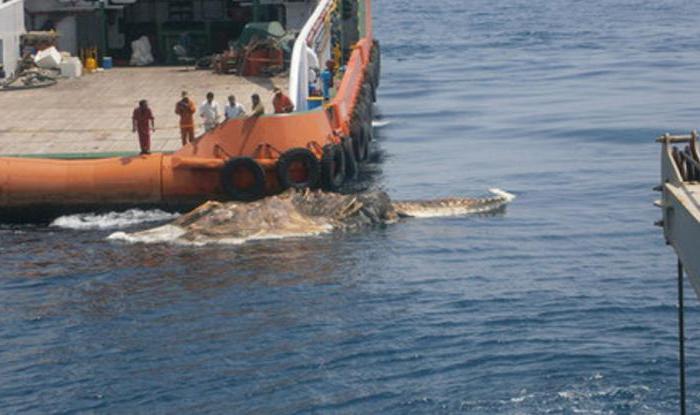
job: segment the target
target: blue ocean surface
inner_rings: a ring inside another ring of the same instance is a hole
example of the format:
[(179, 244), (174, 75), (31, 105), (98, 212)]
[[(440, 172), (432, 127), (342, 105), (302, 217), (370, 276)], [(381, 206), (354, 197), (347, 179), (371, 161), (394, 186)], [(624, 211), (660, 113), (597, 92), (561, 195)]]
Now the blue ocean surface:
[[(659, 183), (659, 146), (653, 139), (664, 132), (685, 133), (700, 126), (700, 44), (700, 2), (680, 0), (441, 0), (375, 0), (375, 35), (382, 44), (383, 74), (377, 108), (383, 127), (377, 129), (373, 160), (363, 172), (363, 186), (384, 189), (396, 199), (483, 195), (491, 187), (503, 188), (519, 197), (503, 214), (410, 220), (382, 228), (301, 239), (253, 242), (237, 246), (140, 245), (106, 241), (113, 229), (72, 229), (42, 226), (3, 226), (0, 231), (0, 413), (231, 414), (576, 414), (650, 414), (678, 412), (675, 256), (652, 223), (660, 218), (652, 188)], [(687, 287), (688, 383), (690, 413), (700, 412), (700, 302)]]

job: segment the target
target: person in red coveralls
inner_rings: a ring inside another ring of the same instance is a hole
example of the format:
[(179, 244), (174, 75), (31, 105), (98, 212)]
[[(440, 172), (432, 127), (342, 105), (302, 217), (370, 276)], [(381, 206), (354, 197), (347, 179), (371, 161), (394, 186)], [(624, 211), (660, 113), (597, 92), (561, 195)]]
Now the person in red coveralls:
[(138, 132), (139, 141), (141, 150), (141, 154), (150, 154), (150, 139), (151, 131), (155, 132), (154, 118), (146, 100), (141, 100), (138, 107), (134, 110), (132, 118), (132, 126), (133, 132)]
[(273, 103), (275, 113), (290, 113), (294, 111), (294, 106), (289, 97), (286, 96), (279, 88), (275, 87), (273, 90), (274, 94)]

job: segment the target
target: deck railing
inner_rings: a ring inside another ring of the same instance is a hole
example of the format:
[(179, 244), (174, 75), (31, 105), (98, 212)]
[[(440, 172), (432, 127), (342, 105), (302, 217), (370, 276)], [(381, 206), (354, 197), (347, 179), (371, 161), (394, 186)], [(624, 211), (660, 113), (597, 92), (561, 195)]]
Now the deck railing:
[[(667, 134), (658, 138), (657, 141), (665, 143), (671, 146), (671, 155), (681, 177), (684, 182), (695, 182), (700, 181), (700, 159), (697, 144), (697, 132), (693, 131), (690, 135), (686, 135), (674, 136)], [(678, 145), (687, 144), (682, 149)]]

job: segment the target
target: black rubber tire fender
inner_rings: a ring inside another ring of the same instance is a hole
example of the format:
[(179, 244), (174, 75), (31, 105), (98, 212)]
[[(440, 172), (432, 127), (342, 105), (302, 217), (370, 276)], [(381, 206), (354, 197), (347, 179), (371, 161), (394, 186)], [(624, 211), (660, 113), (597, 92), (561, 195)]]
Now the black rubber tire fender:
[(368, 161), (370, 154), (370, 144), (373, 140), (373, 130), (371, 124), (369, 125), (363, 125), (362, 132), (363, 139), (364, 143), (364, 150), (363, 161)]
[(356, 119), (355, 123), (357, 126), (357, 128), (372, 128), (373, 112), (373, 105), (370, 101), (362, 102), (357, 101), (355, 117)]
[(361, 125), (363, 125), (371, 123), (372, 112), (369, 107), (371, 103), (366, 101), (360, 97), (359, 98), (355, 105), (353, 113), (353, 117), (352, 121)]
[(359, 173), (359, 170), (356, 158), (355, 159), (353, 139), (350, 137), (343, 137), (341, 145), (345, 154), (345, 176), (346, 181), (356, 179)]
[(372, 49), (370, 55), (370, 61), (367, 67), (367, 72), (369, 80), (371, 81), (370, 83), (375, 89), (378, 85), (378, 75), (379, 77), (378, 68), (378, 50), (375, 43)]
[(366, 107), (366, 115), (367, 125), (371, 126), (372, 125), (372, 121), (374, 118), (374, 106), (373, 102), (375, 102), (371, 99), (366, 102), (367, 109)]
[(364, 114), (364, 108), (360, 108), (357, 104), (351, 116), (350, 123), (350, 135), (355, 138), (360, 132), (362, 126), (368, 124), (368, 120)]
[[(249, 157), (235, 157), (228, 160), (221, 169), (220, 178), (221, 185), (227, 196), (236, 201), (253, 201), (264, 197), (266, 192), (266, 186), (265, 173), (262, 167), (253, 159)], [(245, 169), (253, 176), (253, 184), (247, 188), (238, 188), (235, 183), (234, 178), (235, 174), (241, 169)]]
[(352, 132), (352, 140), (355, 160), (359, 162), (363, 162), (367, 159), (368, 153), (367, 146), (368, 144), (366, 134), (366, 124), (359, 124)]
[(373, 88), (371, 84), (367, 84), (362, 87), (362, 104), (360, 108), (363, 112), (363, 117), (371, 122), (373, 118), (373, 109), (374, 95)]
[[(293, 189), (316, 188), (320, 185), (320, 178), (321, 174), (320, 163), (317, 157), (309, 150), (305, 148), (293, 148), (283, 153), (278, 160), (276, 168), (278, 180), (282, 189), (295, 188)], [(299, 182), (295, 181), (290, 175), (289, 169), (294, 162), (301, 162), (306, 168), (307, 176), (306, 180)]]
[(379, 87), (380, 83), (381, 71), (381, 50), (379, 42), (376, 39), (373, 44), (372, 54), (372, 58), (371, 60), (373, 64), (373, 74), (372, 78), (373, 78), (375, 90)]
[(366, 123), (365, 110), (364, 106), (359, 103), (359, 102), (354, 106), (354, 110), (351, 116), (351, 126), (360, 126)]
[(321, 170), (322, 188), (327, 191), (336, 191), (340, 189), (344, 183), (346, 178), (346, 163), (344, 149), (339, 145), (333, 144), (329, 144), (323, 147), (323, 154), (321, 162)]
[[(365, 130), (364, 132), (367, 144), (368, 143), (374, 141), (374, 128), (371, 122), (370, 123), (365, 125)], [(368, 145), (369, 148), (369, 144)]]
[(371, 81), (366, 83), (361, 86), (360, 95), (362, 102), (366, 103), (370, 101), (371, 99)]

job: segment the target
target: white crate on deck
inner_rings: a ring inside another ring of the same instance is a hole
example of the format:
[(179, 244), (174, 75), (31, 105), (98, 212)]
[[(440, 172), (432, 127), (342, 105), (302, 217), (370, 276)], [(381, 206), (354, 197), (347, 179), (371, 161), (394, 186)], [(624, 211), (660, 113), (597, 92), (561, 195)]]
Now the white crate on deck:
[(38, 51), (34, 58), (35, 64), (40, 68), (49, 69), (58, 68), (63, 59), (63, 57), (59, 51), (53, 46), (44, 50)]
[(59, 65), (61, 76), (72, 78), (80, 77), (82, 74), (82, 63), (79, 58), (75, 57), (68, 57), (63, 60)]

